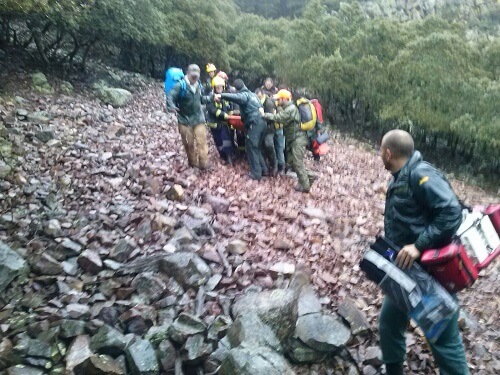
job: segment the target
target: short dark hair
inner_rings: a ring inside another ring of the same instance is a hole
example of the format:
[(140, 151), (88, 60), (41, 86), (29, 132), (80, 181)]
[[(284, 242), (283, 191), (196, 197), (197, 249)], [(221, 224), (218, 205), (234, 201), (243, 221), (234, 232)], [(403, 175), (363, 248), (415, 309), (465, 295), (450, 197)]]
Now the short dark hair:
[(390, 131), (385, 134), (382, 140), (382, 147), (389, 149), (394, 156), (398, 158), (403, 157), (411, 157), (414, 151), (414, 141), (411, 135), (407, 132), (399, 129), (395, 129)]
[(258, 88), (255, 90), (255, 94), (258, 94), (256, 95), (263, 93), (263, 92), (262, 88)]
[(241, 90), (245, 87), (245, 84), (243, 80), (241, 79), (236, 79), (233, 84), (236, 90), (240, 91)]

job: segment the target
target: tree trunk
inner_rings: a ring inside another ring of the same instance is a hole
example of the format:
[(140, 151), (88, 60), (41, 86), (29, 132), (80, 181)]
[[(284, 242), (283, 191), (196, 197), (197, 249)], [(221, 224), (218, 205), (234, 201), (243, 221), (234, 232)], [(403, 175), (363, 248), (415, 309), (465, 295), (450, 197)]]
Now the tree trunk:
[(38, 52), (41, 59), (43, 63), (46, 67), (50, 65), (50, 63), (45, 53), (45, 49), (43, 44), (41, 31), (29, 21), (28, 20), (27, 25), (28, 29), (30, 30), (34, 41)]
[(98, 38), (95, 38), (87, 44), (84, 50), (84, 54), (83, 52), (81, 67), (80, 66), (81, 71), (84, 71), (89, 52), (91, 48), (98, 40)]

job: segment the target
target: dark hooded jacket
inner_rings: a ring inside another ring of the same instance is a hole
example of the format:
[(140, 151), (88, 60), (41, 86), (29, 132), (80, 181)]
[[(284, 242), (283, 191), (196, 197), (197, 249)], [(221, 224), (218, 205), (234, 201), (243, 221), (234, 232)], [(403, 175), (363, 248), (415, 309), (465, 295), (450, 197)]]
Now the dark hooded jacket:
[(444, 175), (429, 163), (423, 161), (419, 151), (415, 151), (400, 171), (394, 174), (394, 177), (389, 184), (386, 197), (384, 224), (386, 237), (400, 247), (413, 243), (419, 251), (438, 247), (448, 244), (462, 222), (462, 208), (458, 199)]
[(243, 122), (247, 128), (254, 124), (265, 124), (259, 110), (262, 106), (260, 101), (256, 94), (249, 91), (245, 85), (238, 93), (225, 93), (221, 94), (221, 99), (236, 103), (240, 108), (240, 114)]

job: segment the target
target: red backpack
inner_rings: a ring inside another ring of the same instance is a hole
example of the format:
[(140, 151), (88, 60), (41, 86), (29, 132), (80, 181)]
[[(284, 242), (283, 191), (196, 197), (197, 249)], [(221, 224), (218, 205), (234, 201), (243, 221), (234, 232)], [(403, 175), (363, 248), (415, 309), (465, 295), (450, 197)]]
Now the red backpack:
[(322, 106), (318, 99), (311, 99), (310, 101), (314, 106), (316, 111), (317, 117), (317, 121), (322, 124), (323, 122), (323, 113)]

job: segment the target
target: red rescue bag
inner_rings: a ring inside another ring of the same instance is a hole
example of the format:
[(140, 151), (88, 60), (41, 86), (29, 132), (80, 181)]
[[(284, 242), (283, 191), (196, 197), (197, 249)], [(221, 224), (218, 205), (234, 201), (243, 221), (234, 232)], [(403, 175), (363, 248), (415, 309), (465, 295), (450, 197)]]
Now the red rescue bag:
[(323, 113), (322, 106), (319, 101), (318, 99), (312, 99), (309, 101), (313, 104), (316, 111), (317, 117), (317, 121), (322, 124), (323, 122)]
[(322, 156), (326, 155), (329, 151), (330, 149), (327, 143), (326, 142), (324, 143), (319, 144), (317, 141), (318, 140), (313, 140), (312, 145), (312, 149), (313, 155), (317, 155)]
[(428, 271), (434, 277), (451, 293), (455, 293), (472, 285), (478, 277), (478, 270), (467, 254), (465, 248), (462, 244), (452, 243), (442, 248), (425, 250), (421, 257), (421, 263)]
[(229, 115), (227, 120), (230, 126), (237, 130), (244, 131), (245, 129), (244, 123), (242, 122), (241, 117), (242, 116), (233, 115)]

